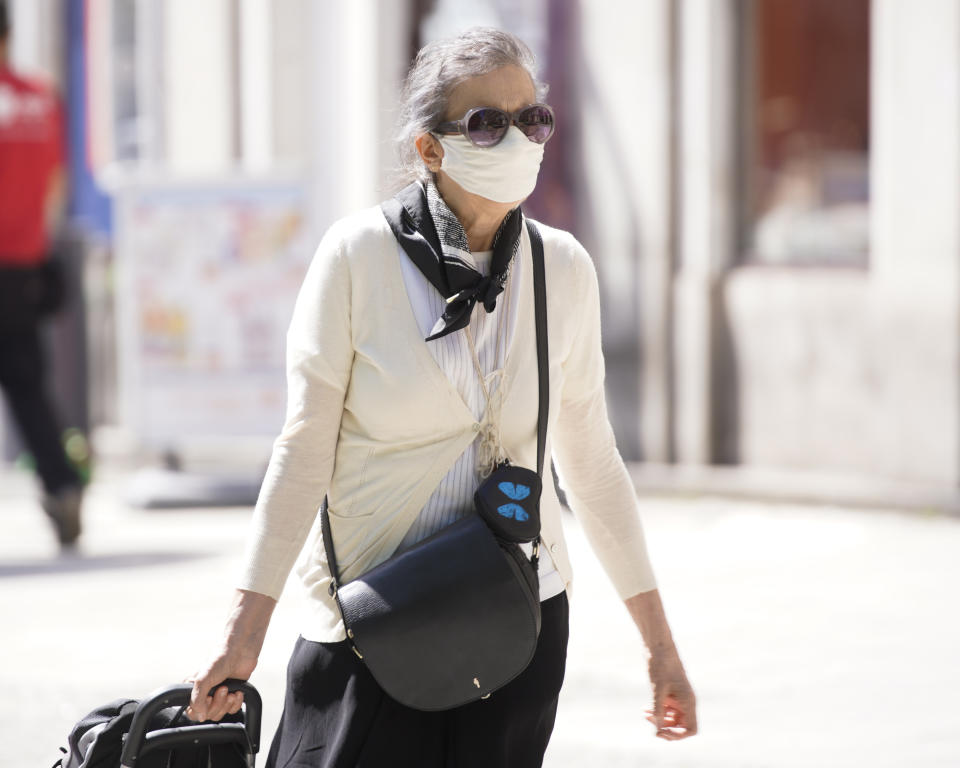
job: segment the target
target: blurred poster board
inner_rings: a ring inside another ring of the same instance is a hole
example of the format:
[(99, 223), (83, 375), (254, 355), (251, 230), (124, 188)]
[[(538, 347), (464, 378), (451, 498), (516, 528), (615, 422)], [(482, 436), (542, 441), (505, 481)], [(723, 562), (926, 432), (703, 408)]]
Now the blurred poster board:
[(227, 452), (254, 448), (268, 455), (270, 444), (282, 426), (285, 406), (285, 336), (296, 296), (313, 250), (309, 228), (307, 187), (299, 182), (256, 182), (231, 180), (210, 184), (128, 184), (116, 192), (118, 354), (120, 410), (123, 425), (142, 448), (175, 452)]

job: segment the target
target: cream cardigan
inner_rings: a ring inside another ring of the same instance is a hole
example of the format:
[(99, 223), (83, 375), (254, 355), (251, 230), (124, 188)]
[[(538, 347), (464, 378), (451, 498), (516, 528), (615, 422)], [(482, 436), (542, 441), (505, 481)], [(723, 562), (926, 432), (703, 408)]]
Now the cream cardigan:
[[(399, 260), (405, 258), (378, 206), (336, 222), (322, 239), (301, 287), (287, 336), (288, 403), (285, 424), (276, 441), (254, 513), (239, 587), (278, 599), (298, 553), (304, 550), (298, 569), (311, 606), (301, 628), (304, 638), (331, 643), (345, 638), (341, 617), (328, 591), (331, 578), (319, 529), (318, 508), (325, 494), (329, 499), (331, 525), (342, 581), (348, 581), (390, 557), (441, 479), (476, 436), (479, 424), (425, 345), (404, 287)], [(550, 407), (546, 456), (553, 456), (565, 490), (593, 548), (622, 598), (656, 588), (633, 487), (617, 449), (606, 411), (597, 277), (588, 254), (570, 234), (540, 224), (545, 251), (550, 367)], [(532, 280), (524, 283), (513, 342), (505, 365), (502, 434), (504, 448), (515, 463), (535, 468), (538, 386)], [(573, 578), (563, 535), (560, 504), (548, 474), (541, 501), (542, 536), (569, 593)], [(530, 275), (530, 242), (524, 227), (518, 255)]]

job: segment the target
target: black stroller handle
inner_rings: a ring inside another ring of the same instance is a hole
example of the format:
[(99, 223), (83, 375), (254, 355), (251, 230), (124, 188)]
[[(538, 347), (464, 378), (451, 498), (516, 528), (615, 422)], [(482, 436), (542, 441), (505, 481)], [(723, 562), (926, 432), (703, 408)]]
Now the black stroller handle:
[(136, 710), (122, 751), (121, 768), (134, 768), (140, 753), (157, 748), (188, 744), (197, 740), (204, 744), (239, 742), (248, 744), (252, 755), (259, 751), (262, 704), (259, 692), (245, 680), (229, 679), (217, 685), (226, 685), (230, 693), (239, 691), (244, 694), (245, 723), (216, 723), (158, 730), (147, 733), (150, 722), (157, 713), (169, 707), (189, 705), (193, 685), (188, 683), (175, 685), (159, 690), (140, 702)]

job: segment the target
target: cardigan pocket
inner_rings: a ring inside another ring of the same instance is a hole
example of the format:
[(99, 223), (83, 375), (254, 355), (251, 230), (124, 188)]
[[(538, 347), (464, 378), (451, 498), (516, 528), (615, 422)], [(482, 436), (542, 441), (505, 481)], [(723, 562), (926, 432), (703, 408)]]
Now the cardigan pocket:
[[(376, 449), (373, 445), (363, 450), (363, 456), (357, 475), (360, 479), (356, 484), (345, 478), (336, 478), (336, 470), (331, 483), (330, 504), (331, 510), (337, 517), (350, 518), (366, 517), (374, 514), (376, 508), (358, 508), (358, 501), (363, 495), (363, 489), (367, 481), (368, 470), (371, 465)], [(348, 466), (346, 461), (340, 466)]]

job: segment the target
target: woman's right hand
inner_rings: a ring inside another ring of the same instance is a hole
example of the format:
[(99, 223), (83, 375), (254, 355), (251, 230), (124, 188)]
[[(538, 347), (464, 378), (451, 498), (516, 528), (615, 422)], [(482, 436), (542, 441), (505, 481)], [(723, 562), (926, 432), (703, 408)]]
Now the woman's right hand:
[(239, 692), (229, 693), (227, 687), (219, 684), (230, 678), (248, 680), (257, 663), (257, 656), (247, 656), (225, 646), (212, 660), (186, 681), (194, 684), (186, 714), (189, 718), (198, 722), (209, 721), (219, 721), (227, 714), (234, 714), (240, 710), (243, 702), (243, 694)]
[(248, 680), (256, 666), (276, 600), (268, 596), (244, 590), (237, 590), (232, 610), (226, 626), (224, 640), (221, 646), (206, 664), (186, 681), (194, 683), (186, 713), (189, 718), (196, 721), (220, 721), (226, 714), (239, 712), (243, 702), (243, 694), (239, 692), (229, 693), (226, 686), (219, 685), (229, 678)]

